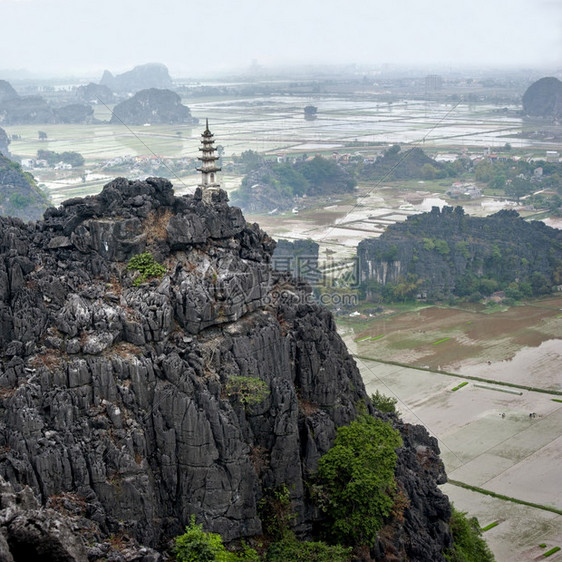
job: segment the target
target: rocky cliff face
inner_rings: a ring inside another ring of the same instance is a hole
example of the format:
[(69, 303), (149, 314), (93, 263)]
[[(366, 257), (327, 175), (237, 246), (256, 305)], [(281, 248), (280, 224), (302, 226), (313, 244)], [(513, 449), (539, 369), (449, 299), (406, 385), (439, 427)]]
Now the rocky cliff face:
[[(204, 204), (199, 191), (193, 196), (175, 197), (170, 182), (158, 178), (135, 183), (117, 178), (96, 197), (68, 200), (58, 209), (48, 209), (43, 222), (27, 224), (13, 218), (0, 218), (0, 548), (15, 560), (99, 560), (157, 560), (171, 537), (181, 533), (191, 514), (227, 541), (262, 533), (257, 504), (266, 489), (285, 484), (290, 488), (297, 531), (307, 534), (319, 514), (307, 497), (305, 480), (332, 444), (336, 428), (353, 420), (360, 405), (369, 404), (359, 372), (338, 335), (330, 313), (308, 302), (307, 291), (287, 274), (274, 272), (268, 263), (275, 243), (256, 225), (247, 224), (239, 210), (228, 206), (224, 191), (215, 195), (212, 204)], [(394, 423), (401, 429), (405, 445), (399, 452), (397, 477), (408, 503), (400, 518), (392, 519), (376, 548), (382, 560), (393, 549), (408, 559), (441, 560), (443, 547), (450, 542), (448, 501), (435, 486), (445, 478), (436, 443), (422, 428)], [(147, 250), (167, 269), (163, 277), (135, 284), (137, 273), (126, 268), (128, 259)], [(257, 403), (247, 403), (244, 388), (249, 378), (261, 380), (266, 391)]]
[(482, 280), (494, 281), (493, 290), (512, 288), (516, 285), (536, 295), (550, 292), (553, 286), (558, 284), (562, 274), (562, 232), (537, 221), (527, 222), (514, 211), (503, 210), (488, 217), (472, 217), (464, 214), (462, 207), (444, 207), (442, 211), (435, 206), (431, 212), (409, 217), (407, 221), (390, 226), (379, 238), (363, 240), (358, 247), (361, 280), (367, 292), (379, 285), (410, 284), (415, 291), (410, 297), (420, 293), (434, 299), (442, 299), (451, 296), (466, 296), (481, 289)]

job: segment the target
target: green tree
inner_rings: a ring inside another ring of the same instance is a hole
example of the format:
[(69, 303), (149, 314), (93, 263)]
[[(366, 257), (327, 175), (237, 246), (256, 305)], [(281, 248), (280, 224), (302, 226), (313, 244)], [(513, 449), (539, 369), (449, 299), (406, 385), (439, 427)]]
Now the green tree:
[(60, 154), (60, 160), (75, 167), (83, 166), (85, 162), (84, 157), (80, 153), (71, 151), (67, 151)]
[(466, 513), (457, 511), (453, 507), (451, 519), (449, 523), (453, 536), (453, 546), (445, 555), (446, 559), (451, 562), (494, 562), (495, 558), (489, 548), (482, 536), (482, 532), (478, 521), (475, 517), (467, 518)]
[(381, 412), (388, 413), (397, 413), (396, 408), (397, 398), (385, 396), (385, 395), (376, 390), (376, 392), (371, 395), (371, 401), (374, 407)]
[(276, 488), (266, 490), (263, 497), (259, 503), (259, 512), (263, 529), (267, 536), (277, 541), (292, 537), (290, 528), (296, 516), (294, 515), (290, 498), (290, 492), (286, 484), (284, 484)]
[(195, 515), (192, 515), (190, 524), (186, 526), (185, 533), (175, 539), (174, 550), (176, 555), (176, 559), (180, 562), (226, 562), (230, 560), (229, 553), (225, 548), (219, 534), (204, 532), (201, 524), (197, 525), (195, 522)]
[(228, 397), (237, 399), (246, 407), (260, 403), (269, 395), (269, 389), (266, 382), (256, 377), (246, 376), (231, 376), (226, 383), (225, 392)]
[(135, 278), (134, 283), (135, 286), (139, 286), (150, 279), (162, 277), (166, 271), (166, 267), (158, 263), (154, 258), (151, 253), (145, 252), (132, 257), (128, 262), (127, 269), (139, 272), (141, 274)]
[(174, 550), (177, 562), (258, 562), (259, 558), (255, 550), (246, 547), (242, 553), (236, 553), (228, 551), (223, 544), (221, 536), (218, 534), (203, 531), (202, 525), (195, 524), (195, 515), (191, 516), (190, 524), (186, 526), (184, 534), (175, 538), (174, 545)]
[(328, 534), (337, 542), (348, 545), (373, 545), (386, 517), (390, 515), (393, 506), (396, 489), (394, 474), (397, 458), (395, 449), (403, 445), (398, 431), (389, 424), (366, 415), (359, 417), (349, 425), (338, 428), (334, 446), (320, 459), (316, 480), (315, 494), (320, 507), (328, 517)]
[(248, 150), (241, 153), (240, 157), (233, 156), (234, 161), (243, 165), (245, 173), (249, 172), (260, 167), (264, 162), (264, 158), (260, 154), (252, 150)]
[(442, 255), (448, 255), (450, 252), (450, 248), (446, 240), (440, 239), (435, 239), (434, 242), (435, 246), (435, 250)]
[(426, 180), (430, 180), (435, 179), (438, 173), (438, 170), (432, 165), (428, 163), (427, 163), (422, 166), (420, 173), (421, 173), (421, 177)]
[(518, 177), (516, 177), (511, 180), (511, 182), (506, 184), (505, 193), (509, 196), (514, 197), (518, 200), (522, 197), (532, 192), (533, 187), (529, 179)]
[(488, 160), (483, 160), (476, 165), (475, 170), (475, 177), (476, 181), (484, 182), (488, 182), (492, 179), (494, 172), (494, 167), (492, 163)]
[(351, 548), (347, 548), (339, 545), (334, 546), (328, 545), (322, 542), (302, 542), (292, 538), (288, 538), (272, 544), (268, 550), (265, 560), (268, 562), (348, 562), (351, 558)]
[(503, 173), (499, 173), (501, 174), (496, 175), (492, 178), (488, 184), (488, 185), (491, 189), (498, 190), (502, 190), (505, 188), (506, 182), (506, 177)]
[(333, 160), (324, 158), (320, 156), (315, 156), (312, 160), (306, 161), (298, 166), (298, 170), (310, 184), (312, 195), (314, 192), (333, 191), (350, 191), (357, 185), (355, 180)]

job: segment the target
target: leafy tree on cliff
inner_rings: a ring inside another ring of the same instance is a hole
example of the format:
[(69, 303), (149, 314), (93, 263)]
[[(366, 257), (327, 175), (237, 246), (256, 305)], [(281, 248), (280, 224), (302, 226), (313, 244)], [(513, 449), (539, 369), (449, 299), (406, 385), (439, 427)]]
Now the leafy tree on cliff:
[(400, 434), (389, 424), (366, 415), (360, 417), (346, 426), (338, 428), (334, 445), (320, 460), (317, 474), (315, 491), (320, 507), (328, 517), (327, 533), (337, 542), (349, 545), (373, 545), (377, 537), (377, 533), (383, 526), (384, 519), (390, 515), (394, 502), (396, 483), (394, 475), (397, 459), (396, 449), (402, 445)]

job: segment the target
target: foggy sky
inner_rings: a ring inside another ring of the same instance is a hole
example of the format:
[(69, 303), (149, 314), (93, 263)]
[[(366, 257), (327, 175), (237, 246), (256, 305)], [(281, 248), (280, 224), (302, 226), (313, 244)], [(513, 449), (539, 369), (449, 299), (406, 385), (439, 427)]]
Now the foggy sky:
[(173, 76), (187, 76), (248, 68), (254, 59), (262, 67), (292, 64), (369, 64), (442, 65), (452, 69), (468, 65), (480, 67), (508, 66), (534, 68), (562, 68), (562, 0), (474, 0), (463, 3), (450, 0), (167, 0), (0, 0), (0, 68), (57, 74), (100, 74), (105, 68), (119, 72), (147, 62), (162, 62), (168, 66)]

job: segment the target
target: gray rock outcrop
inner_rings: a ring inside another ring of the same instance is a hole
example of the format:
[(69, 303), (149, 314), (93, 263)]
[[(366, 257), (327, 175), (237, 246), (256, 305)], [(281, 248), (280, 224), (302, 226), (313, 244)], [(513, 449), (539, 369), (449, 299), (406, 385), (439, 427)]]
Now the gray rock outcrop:
[[(374, 413), (357, 369), (338, 334), (331, 313), (309, 302), (308, 291), (288, 274), (274, 271), (269, 264), (274, 243), (258, 226), (246, 223), (239, 209), (228, 206), (225, 192), (216, 193), (211, 204), (202, 202), (201, 192), (178, 198), (167, 180), (154, 178), (133, 182), (120, 178), (108, 184), (98, 196), (68, 200), (59, 209), (48, 209), (42, 222), (27, 224), (12, 218), (0, 218), (0, 475), (11, 498), (25, 493), (32, 506), (5, 514), (9, 501), (0, 510), (0, 552), (8, 548), (15, 560), (21, 542), (65, 547), (58, 560), (119, 560), (109, 557), (110, 537), (120, 537), (121, 554), (125, 560), (158, 560), (153, 549), (165, 551), (171, 538), (181, 533), (191, 514), (228, 541), (262, 533), (258, 504), (265, 491), (285, 483), (290, 490), (297, 532), (307, 535), (320, 515), (306, 494), (306, 479), (332, 444), (337, 427), (354, 419), (360, 406)], [(442, 550), (450, 543), (448, 502), (435, 485), (444, 478), (436, 442), (422, 429), (395, 422), (406, 443), (399, 453), (397, 476), (410, 502), (402, 522), (393, 522), (393, 532), (405, 555), (423, 553), (427, 560), (443, 560)], [(167, 269), (165, 275), (139, 283), (138, 273), (127, 267), (129, 258), (148, 251)], [(259, 378), (265, 393), (253, 402), (244, 401), (245, 384)], [(144, 548), (147, 558), (133, 557)]]

